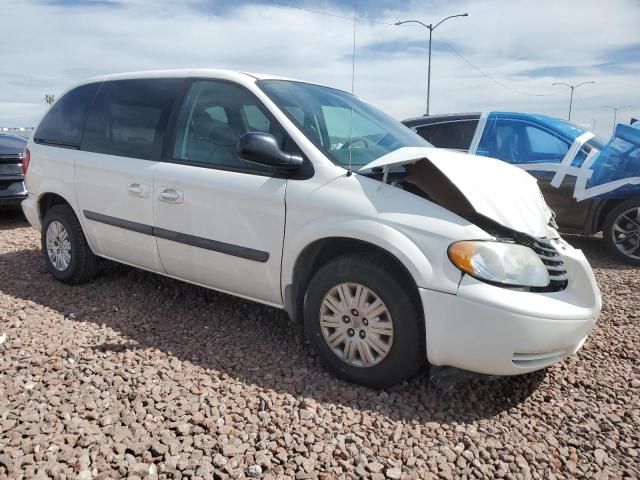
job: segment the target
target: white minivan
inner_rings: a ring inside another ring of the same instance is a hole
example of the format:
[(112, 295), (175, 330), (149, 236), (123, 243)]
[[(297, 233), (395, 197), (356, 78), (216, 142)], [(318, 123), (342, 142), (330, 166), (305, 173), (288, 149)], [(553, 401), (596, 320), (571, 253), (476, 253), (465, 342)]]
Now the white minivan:
[(102, 257), (283, 309), (295, 320), (304, 322), (306, 335), (322, 361), (336, 376), (381, 389), (408, 378), (427, 362), (496, 375), (519, 374), (541, 369), (572, 354), (582, 346), (600, 314), (601, 298), (591, 269), (583, 254), (561, 239), (534, 178), (520, 169), (492, 159), (437, 149), (407, 128), (349, 93), (314, 84), (269, 76), (218, 70), (180, 70), (123, 74), (95, 78), (72, 88), (51, 107), (26, 147), (24, 164), (28, 197), (21, 205), (30, 223), (42, 232), (42, 249), (48, 270), (59, 280), (72, 285), (92, 278)]

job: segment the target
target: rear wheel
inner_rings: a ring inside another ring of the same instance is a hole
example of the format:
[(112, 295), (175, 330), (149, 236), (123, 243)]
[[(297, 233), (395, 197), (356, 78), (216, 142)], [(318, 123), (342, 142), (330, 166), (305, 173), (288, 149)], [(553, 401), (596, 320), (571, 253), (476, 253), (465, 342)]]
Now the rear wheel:
[(380, 255), (372, 254), (360, 254), (340, 257), (330, 262), (319, 270), (310, 282), (305, 298), (304, 307), (305, 330), (308, 338), (325, 366), (335, 375), (350, 381), (375, 388), (385, 388), (409, 378), (425, 363), (424, 320), (415, 296), (410, 293), (416, 288), (409, 283), (393, 264)]
[(603, 230), (603, 234), (608, 247), (618, 258), (631, 265), (640, 265), (640, 198), (627, 200), (618, 205), (609, 212), (606, 218)]
[(78, 284), (89, 280), (95, 275), (98, 265), (98, 259), (91, 251), (85, 237), (80, 224), (71, 206), (58, 204), (51, 207), (46, 213), (42, 225), (41, 243), (46, 266), (50, 273), (59, 280), (68, 284)]

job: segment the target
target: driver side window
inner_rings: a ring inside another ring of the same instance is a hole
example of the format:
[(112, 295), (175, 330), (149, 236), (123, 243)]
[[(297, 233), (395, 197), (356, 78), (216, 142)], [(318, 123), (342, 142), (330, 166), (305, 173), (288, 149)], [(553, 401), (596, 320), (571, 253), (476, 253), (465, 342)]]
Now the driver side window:
[(527, 125), (525, 129), (529, 142), (531, 155), (534, 161), (545, 162), (550, 162), (554, 163), (562, 161), (569, 149), (570, 145), (554, 135), (546, 131), (531, 125)]
[(275, 136), (281, 146), (285, 143), (286, 135), (282, 129), (253, 95), (242, 87), (228, 82), (203, 80), (194, 82), (181, 109), (173, 151), (173, 159), (190, 164), (215, 167), (232, 170), (266, 173), (275, 173), (275, 168), (250, 162), (239, 157), (236, 151), (238, 139), (247, 132), (258, 131), (269, 133)]
[(515, 120), (503, 119), (497, 119), (487, 122), (478, 150), (477, 154), (496, 158), (514, 164), (549, 163), (560, 163), (570, 148), (570, 144), (544, 129), (533, 124)]

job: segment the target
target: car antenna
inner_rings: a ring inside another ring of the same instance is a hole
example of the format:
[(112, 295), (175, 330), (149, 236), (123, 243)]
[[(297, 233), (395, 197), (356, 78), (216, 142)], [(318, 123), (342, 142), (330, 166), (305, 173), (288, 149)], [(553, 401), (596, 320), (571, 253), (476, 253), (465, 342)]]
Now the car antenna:
[[(357, 0), (353, 0), (353, 37), (352, 60), (351, 94), (354, 95), (355, 67), (356, 38), (357, 14)], [(347, 173), (347, 177), (351, 176), (353, 172), (352, 169), (352, 148), (351, 141), (352, 137), (353, 115), (353, 104), (352, 102), (350, 112), (349, 135), (349, 160)]]

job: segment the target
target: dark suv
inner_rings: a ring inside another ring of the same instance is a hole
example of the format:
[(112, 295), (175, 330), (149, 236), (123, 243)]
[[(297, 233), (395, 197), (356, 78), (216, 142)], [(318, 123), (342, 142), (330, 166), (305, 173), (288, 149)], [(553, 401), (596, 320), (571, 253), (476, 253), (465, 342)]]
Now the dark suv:
[(25, 199), (27, 195), (24, 184), (23, 154), (27, 141), (24, 137), (12, 134), (0, 133), (0, 208), (19, 208), (21, 201)]
[(515, 165), (528, 171), (537, 178), (547, 204), (557, 213), (557, 222), (561, 230), (568, 233), (593, 234), (602, 231), (608, 247), (628, 264), (640, 265), (640, 123), (633, 126), (618, 124), (613, 137), (607, 142), (579, 125), (542, 115), (510, 112), (490, 112), (431, 116), (408, 119), (403, 122), (436, 147), (459, 150), (482, 156), (493, 157)]

